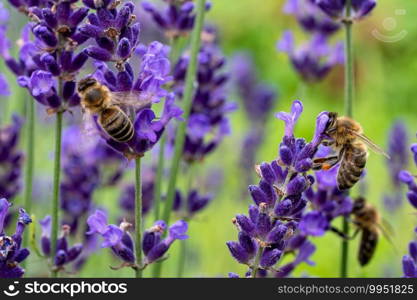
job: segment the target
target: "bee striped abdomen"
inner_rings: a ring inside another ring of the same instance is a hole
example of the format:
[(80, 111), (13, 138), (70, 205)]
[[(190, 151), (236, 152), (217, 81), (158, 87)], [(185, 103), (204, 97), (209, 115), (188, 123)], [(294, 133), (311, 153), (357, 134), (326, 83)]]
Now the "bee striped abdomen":
[(350, 145), (345, 149), (345, 153), (339, 169), (337, 177), (338, 189), (342, 191), (350, 188), (358, 182), (362, 174), (366, 164), (367, 156), (367, 152), (365, 147), (361, 146), (356, 146)]
[(102, 112), (99, 119), (100, 124), (105, 131), (106, 131), (108, 135), (116, 141), (122, 143), (130, 141), (134, 135), (134, 129), (132, 123), (128, 117), (121, 109), (117, 108), (109, 108)]
[(363, 229), (358, 253), (358, 259), (362, 267), (363, 266), (364, 266), (369, 263), (369, 262), (373, 256), (377, 245), (378, 239), (378, 233), (370, 230), (368, 229)]

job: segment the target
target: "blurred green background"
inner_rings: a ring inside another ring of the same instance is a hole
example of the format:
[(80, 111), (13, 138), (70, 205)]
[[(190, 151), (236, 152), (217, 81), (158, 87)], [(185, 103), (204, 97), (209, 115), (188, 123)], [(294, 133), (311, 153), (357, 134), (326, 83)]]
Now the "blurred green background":
[[(417, 14), (417, 2), (405, 0), (381, 0), (370, 17), (354, 26), (354, 37), (356, 80), (356, 98), (354, 104), (354, 118), (362, 124), (366, 133), (378, 144), (386, 147), (388, 132), (394, 121), (400, 119), (406, 123), (410, 133), (410, 142), (415, 142), (417, 102), (414, 98), (416, 88), (417, 54), (417, 24), (414, 18)], [(213, 7), (206, 17), (219, 28), (221, 46), (227, 56), (232, 57), (236, 52), (245, 51), (253, 55), (261, 79), (276, 87), (281, 95), (274, 111), (289, 110), (292, 101), (298, 97), (304, 102), (304, 111), (296, 129), (296, 136), (311, 139), (317, 114), (324, 110), (343, 112), (343, 67), (338, 67), (321, 83), (305, 87), (302, 95), (298, 94), (300, 80), (285, 55), (276, 51), (275, 45), (284, 30), (293, 29), (302, 40), (304, 34), (293, 17), (284, 15), (282, 11), (283, 0), (243, 0), (235, 1), (213, 0)], [(213, 169), (220, 169), (224, 173), (222, 186), (207, 209), (190, 223), (189, 238), (187, 242), (187, 259), (185, 277), (225, 277), (229, 271), (244, 275), (246, 267), (238, 264), (230, 255), (224, 242), (237, 239), (237, 231), (230, 221), (235, 214), (247, 212), (247, 208), (251, 201), (245, 192), (246, 188), (239, 166), (240, 144), (249, 126), (244, 111), (240, 109), (231, 115), (233, 133), (226, 138), (217, 151), (206, 159), (196, 172), (197, 176), (202, 178)], [(381, 209), (384, 218), (394, 227), (393, 245), (382, 239), (372, 262), (364, 269), (356, 262), (357, 240), (350, 243), (349, 275), (353, 277), (402, 277), (401, 258), (407, 251), (407, 244), (412, 238), (417, 221), (410, 205), (406, 203), (395, 213), (383, 210), (382, 197), (390, 188), (386, 164), (382, 156), (370, 154), (367, 172), (367, 199)], [(40, 184), (35, 184), (34, 214), (40, 219), (48, 212), (51, 196), (51, 185), (53, 141), (53, 123), (42, 113), (41, 124), (37, 127), (35, 175)], [(341, 240), (330, 232), (325, 237), (312, 239), (318, 248), (312, 258), (316, 266), (300, 265), (293, 276), (328, 277), (338, 277)], [(107, 249), (99, 249), (90, 259), (79, 275), (85, 277), (122, 277), (133, 276), (133, 271), (127, 269), (116, 271), (110, 270), (109, 265), (118, 265)], [(278, 146), (283, 133), (283, 123), (273, 117), (272, 112), (267, 127), (267, 136), (264, 144), (258, 153), (257, 162), (270, 161), (276, 158)], [(94, 196), (94, 202), (108, 209), (112, 223), (120, 216), (116, 205), (121, 190), (108, 188), (97, 191)], [(25, 92), (12, 83), (12, 96), (8, 99), (0, 99), (8, 117), (15, 111), (24, 113)], [(27, 276), (47, 276), (46, 262), (33, 254), (29, 260)], [(170, 258), (164, 263), (163, 276), (176, 276), (179, 243), (175, 243), (169, 252)], [(381, 34), (392, 36), (402, 31), (408, 32), (404, 38), (394, 43), (387, 43), (377, 39), (371, 33), (377, 29)], [(10, 29), (12, 35), (17, 36), (25, 19), (13, 12), (13, 24)], [(14, 78), (2, 63), (0, 71), (7, 74), (10, 82), (14, 82)], [(395, 28), (385, 27), (387, 18), (392, 18), (396, 21)], [(149, 163), (156, 160), (156, 153), (150, 153), (146, 159)], [(129, 170), (124, 179), (125, 183), (131, 181), (133, 171)], [(396, 9), (403, 9), (407, 14), (397, 16)], [(230, 100), (240, 102), (234, 93), (230, 93)], [(338, 40), (343, 38), (343, 31), (333, 38)], [(184, 184), (188, 178), (180, 178), (180, 184)], [(359, 194), (356, 187), (351, 194)], [(150, 272), (146, 269), (145, 276), (150, 276)], [(411, 170), (415, 172), (415, 167), (410, 165)], [(38, 111), (44, 109), (38, 105)], [(14, 201), (21, 201), (18, 196)]]

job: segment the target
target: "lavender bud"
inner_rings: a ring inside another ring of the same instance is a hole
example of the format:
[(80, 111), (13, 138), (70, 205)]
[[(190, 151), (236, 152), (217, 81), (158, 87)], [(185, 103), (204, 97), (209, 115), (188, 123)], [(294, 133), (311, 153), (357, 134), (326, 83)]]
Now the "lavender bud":
[(111, 60), (112, 56), (111, 53), (104, 49), (97, 47), (93, 46), (89, 46), (89, 47), (85, 49), (86, 53), (86, 54), (95, 59), (102, 61), (107, 61)]
[(407, 255), (403, 256), (402, 265), (403, 263), (403, 272), (405, 276), (406, 277), (411, 278), (415, 278), (417, 275), (416, 267), (415, 263), (411, 257)]
[(253, 205), (250, 205), (249, 210), (249, 216), (251, 221), (255, 224), (257, 221), (259, 213), (257, 206)]
[(238, 242), (230, 241), (226, 243), (232, 256), (239, 262), (243, 264), (247, 263), (249, 259), (249, 255), (246, 251)]
[(41, 239), (41, 248), (43, 253), (47, 256), (49, 256), (51, 251), (50, 239), (48, 237), (44, 236)]
[(48, 8), (44, 8), (43, 7), (42, 12), (43, 19), (49, 27), (54, 28), (58, 25), (58, 21), (55, 16), (55, 14), (51, 11), (52, 10)]
[(143, 240), (142, 243), (142, 248), (145, 255), (147, 256), (149, 252), (154, 246), (156, 242), (156, 234), (153, 232), (146, 231), (144, 234)]
[(277, 224), (279, 225), (275, 225), (273, 229), (271, 230), (267, 236), (267, 241), (272, 244), (275, 244), (281, 241), (285, 235), (287, 231), (287, 227), (286, 226), (282, 224)]
[(73, 52), (71, 51), (62, 51), (62, 52), (59, 58), (59, 62), (63, 71), (71, 71), (72, 58)]
[(277, 195), (273, 185), (262, 179), (261, 180), (259, 184), (259, 188), (263, 191), (267, 198), (266, 197), (266, 201), (263, 201), (263, 202), (272, 207), (277, 199)]
[(131, 45), (128, 39), (126, 38), (122, 38), (119, 42), (117, 50), (117, 55), (121, 58), (126, 58), (130, 55), (131, 49)]
[(288, 248), (291, 249), (297, 249), (303, 245), (303, 244), (306, 240), (306, 236), (302, 235), (298, 234), (300, 235), (293, 236), (289, 241), (288, 244)]
[(281, 251), (277, 249), (274, 249), (270, 250), (268, 249), (264, 251), (261, 258), (260, 265), (265, 268), (267, 268), (272, 266), (276, 264), (280, 258), (282, 253)]
[(411, 205), (413, 205), (416, 209), (417, 207), (417, 194), (415, 192), (411, 191), (409, 192), (407, 192), (407, 197)]
[(70, 248), (69, 248), (67, 253), (68, 257), (68, 262), (74, 261), (74, 260), (78, 258), (82, 251), (83, 247), (83, 245), (81, 244), (77, 244)]
[(306, 180), (304, 176), (299, 175), (289, 181), (287, 188), (287, 195), (294, 195), (301, 194), (307, 188), (307, 184)]
[(306, 172), (311, 169), (312, 165), (312, 160), (309, 158), (307, 158), (297, 162), (295, 166), (296, 171), (301, 173)]
[(80, 33), (92, 38), (98, 38), (101, 33), (101, 28), (98, 26), (97, 26), (90, 24), (86, 24), (79, 28)]
[(409, 252), (411, 256), (417, 264), (417, 241), (414, 241), (409, 244)]
[(282, 144), (279, 150), (280, 157), (282, 161), (285, 165), (289, 166), (292, 164), (293, 156), (292, 152), (291, 151), (287, 146), (283, 145)]
[(248, 234), (251, 235), (254, 233), (255, 227), (254, 223), (247, 217), (244, 215), (237, 215), (236, 218), (236, 220), (241, 229)]
[(57, 266), (61, 266), (65, 264), (67, 260), (67, 255), (65, 251), (63, 250), (58, 250), (56, 255), (54, 259), (54, 264)]
[(68, 20), (68, 22), (69, 26), (73, 27), (73, 28), (78, 26), (84, 19), (88, 14), (88, 8), (82, 7), (77, 9), (71, 14), (71, 15)]
[(40, 59), (43, 64), (44, 64), (46, 68), (51, 74), (58, 77), (61, 71), (59, 66), (56, 61), (54, 57), (48, 53), (44, 53), (41, 57)]
[(102, 48), (110, 52), (114, 52), (113, 51), (115, 47), (115, 45), (114, 43), (110, 38), (106, 37), (98, 37), (100, 38), (96, 38), (97, 45), (101, 48)]
[(265, 162), (261, 164), (260, 167), (261, 174), (264, 180), (271, 184), (273, 184), (276, 180), (277, 179), (276, 177), (273, 169), (272, 166)]
[(152, 248), (149, 252), (147, 256), (147, 259), (149, 263), (153, 262), (159, 259), (168, 251), (169, 247), (170, 246), (165, 243), (161, 242)]
[(277, 161), (274, 160), (271, 164), (272, 169), (273, 168), (275, 175), (276, 179), (277, 177), (277, 182), (280, 183), (284, 182), (286, 175), (283, 169), (279, 166)]
[(269, 202), (267, 196), (259, 187), (254, 185), (250, 185), (248, 188), (254, 202), (258, 205), (261, 203), (264, 203)]
[(58, 42), (57, 38), (56, 38), (55, 34), (46, 27), (42, 25), (37, 25), (33, 28), (33, 32), (36, 37), (43, 41), (46, 45), (50, 47), (54, 47), (57, 46)]
[(73, 95), (75, 91), (76, 83), (73, 81), (67, 81), (64, 83), (63, 90), (63, 98), (67, 100)]
[(264, 237), (268, 234), (271, 229), (271, 223), (269, 215), (266, 213), (261, 211), (259, 214), (258, 219), (256, 225), (256, 231), (259, 236)]
[(239, 232), (238, 238), (239, 240), (240, 245), (245, 249), (249, 256), (249, 258), (251, 258), (255, 255), (257, 248), (255, 242), (250, 236), (243, 232)]
[(288, 199), (285, 199), (277, 204), (274, 210), (275, 215), (278, 216), (288, 216), (290, 213), (292, 209), (292, 201)]
[(87, 55), (86, 51), (83, 51), (76, 55), (72, 61), (71, 67), (71, 71), (75, 72), (79, 70), (83, 67), (85, 63), (88, 59), (88, 55)]
[(122, 245), (119, 247), (111, 247), (114, 253), (123, 260), (129, 263), (133, 263), (135, 261), (135, 257), (133, 252), (129, 248)]

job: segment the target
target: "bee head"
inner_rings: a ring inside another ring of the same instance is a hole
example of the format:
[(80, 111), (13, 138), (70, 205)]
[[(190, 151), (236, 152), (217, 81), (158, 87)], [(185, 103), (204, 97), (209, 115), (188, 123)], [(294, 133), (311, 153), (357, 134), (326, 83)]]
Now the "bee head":
[(335, 127), (336, 122), (338, 117), (338, 114), (335, 112), (329, 112), (328, 115), (329, 119), (327, 123), (325, 131), (326, 131), (326, 132)]
[(352, 212), (356, 212), (361, 210), (365, 207), (366, 203), (366, 202), (365, 198), (361, 197), (359, 197), (354, 200)]
[(81, 79), (78, 83), (78, 92), (81, 93), (85, 92), (88, 88), (94, 86), (97, 82), (97, 80), (95, 78), (91, 77), (86, 77), (88, 78)]

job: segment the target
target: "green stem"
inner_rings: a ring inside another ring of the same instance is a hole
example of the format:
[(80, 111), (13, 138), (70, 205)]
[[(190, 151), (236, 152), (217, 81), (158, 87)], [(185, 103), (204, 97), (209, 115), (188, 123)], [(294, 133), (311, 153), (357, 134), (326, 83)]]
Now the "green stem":
[[(344, 22), (345, 32), (345, 101), (344, 105), (345, 115), (352, 118), (353, 112), (354, 84), (354, 71), (353, 58), (352, 35), (352, 26), (351, 13), (352, 5), (351, 0), (347, 0), (346, 5), (346, 18)], [(343, 238), (341, 249), (341, 257), (340, 278), (348, 278), (348, 261), (349, 245), (349, 241)], [(342, 230), (345, 236), (349, 236), (349, 222), (346, 216), (344, 216)]]
[(350, 1), (347, 1), (347, 19), (344, 23), (345, 27), (345, 106), (345, 115), (351, 117), (352, 117), (353, 113), (354, 83), (353, 49), (352, 44), (352, 24), (353, 24), (351, 20), (349, 20), (350, 14)]
[[(56, 112), (55, 146), (54, 169), (53, 190), (52, 209), (51, 216), (52, 214), (51, 235), (51, 258), (53, 262), (56, 251), (57, 245), (58, 232), (59, 222), (59, 200), (60, 184), (61, 162), (61, 149), (62, 129), (62, 125), (63, 111)], [(58, 271), (53, 269), (52, 273), (52, 277), (56, 278), (58, 275)]]
[[(167, 140), (166, 133), (164, 132), (160, 140), (159, 145), (158, 163), (155, 181), (154, 192), (154, 217), (155, 221), (159, 220), (160, 216), (160, 206), (162, 195), (162, 185), (164, 168), (165, 156), (165, 151)], [(173, 69), (178, 59), (178, 55), (179, 55), (181, 47), (181, 43), (180, 38), (176, 37), (171, 40), (171, 47), (170, 56), (171, 68)]]
[(256, 278), (258, 270), (259, 270), (259, 265), (262, 255), (264, 251), (264, 248), (262, 247), (260, 247), (257, 254), (255, 258), (254, 264), (252, 268), (252, 273), (251, 277), (254, 278)]
[(142, 272), (141, 268), (142, 262), (142, 194), (141, 171), (141, 157), (136, 159), (135, 172), (135, 219), (136, 241), (135, 245), (136, 249), (136, 266), (137, 264), (136, 273), (136, 278), (142, 278)]
[[(183, 101), (183, 108), (184, 112), (183, 117), (185, 121), (180, 123), (179, 124), (176, 132), (174, 154), (170, 171), (170, 175), (169, 179), (167, 197), (162, 217), (162, 218), (168, 225), (169, 223), (173, 204), (178, 173), (183, 150), (187, 125), (191, 109), (193, 97), (195, 80), (197, 71), (198, 55), (201, 43), (200, 36), (204, 21), (205, 6), (206, 0), (198, 0), (196, 8), (196, 18), (195, 25), (192, 32), (191, 39), (191, 47), (189, 63), (186, 74)], [(155, 272), (156, 277), (159, 277), (162, 269), (162, 263), (159, 263), (159, 265)]]
[[(26, 160), (25, 179), (24, 202), (24, 207), (29, 214), (31, 214), (32, 200), (33, 179), (34, 161), (34, 152), (35, 144), (34, 140), (35, 128), (35, 102), (33, 98), (28, 96), (27, 100), (26, 123), (26, 134), (27, 138), (26, 153)], [(28, 234), (25, 230), (25, 237), (24, 242), (25, 248), (28, 244), (29, 239)]]

